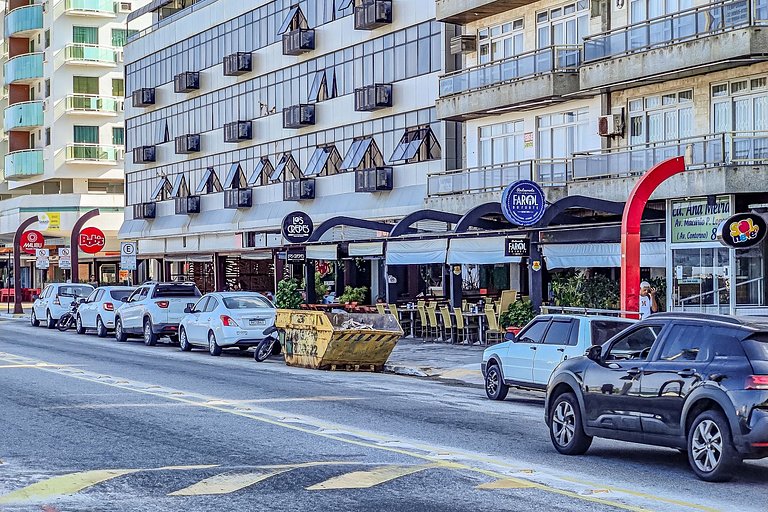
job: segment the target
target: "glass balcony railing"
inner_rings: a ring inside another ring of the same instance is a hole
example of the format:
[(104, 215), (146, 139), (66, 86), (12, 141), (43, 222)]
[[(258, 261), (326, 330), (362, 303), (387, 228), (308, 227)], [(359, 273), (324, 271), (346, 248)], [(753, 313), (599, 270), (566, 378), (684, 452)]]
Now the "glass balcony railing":
[(27, 102), (17, 103), (10, 106), (5, 109), (3, 119), (3, 126), (5, 131), (37, 127), (44, 125), (44, 105), (42, 101), (31, 101)]
[(570, 71), (577, 71), (580, 64), (580, 46), (553, 46), (504, 59), (461, 70), (444, 76), (440, 79), (440, 98), (456, 94), (463, 93), (491, 86), (535, 76), (539, 74)]
[(443, 171), (429, 175), (427, 184), (429, 197), (446, 195), (469, 194), (492, 192), (500, 192), (510, 184), (521, 179), (532, 180), (546, 186), (564, 185), (568, 180), (570, 172), (570, 164), (569, 159), (538, 159), (485, 166), (447, 171)]
[(70, 62), (88, 63), (110, 65), (116, 64), (119, 60), (120, 50), (117, 48), (104, 46), (74, 43), (76, 44), (70, 44), (65, 47), (65, 61)]
[(79, 143), (66, 146), (65, 155), (66, 161), (84, 161), (98, 163), (115, 163), (121, 157), (124, 150), (123, 146), (106, 145)]
[(122, 110), (123, 102), (122, 98), (93, 95), (76, 94), (65, 97), (65, 111), (83, 112), (109, 114), (117, 114)]
[(5, 20), (5, 37), (18, 36), (23, 35), (24, 33), (43, 29), (43, 8), (42, 4), (32, 4), (15, 8), (6, 15)]
[(15, 151), (5, 155), (4, 164), (5, 166), (4, 171), (5, 179), (10, 180), (15, 180), (22, 179), (33, 176), (38, 176), (44, 174), (44, 162), (42, 149), (29, 149), (27, 150)]
[(68, 12), (75, 12), (78, 14), (87, 14), (92, 13), (100, 16), (109, 15), (115, 16), (117, 3), (113, 0), (65, 0), (65, 6), (64, 10)]
[(4, 83), (7, 85), (18, 82), (26, 82), (43, 78), (43, 53), (30, 53), (17, 56), (10, 59), (4, 64)]
[(584, 63), (621, 55), (645, 51), (658, 47), (703, 36), (720, 33), (742, 27), (768, 24), (768, 0), (730, 0), (710, 4), (667, 15), (585, 38), (584, 45)]

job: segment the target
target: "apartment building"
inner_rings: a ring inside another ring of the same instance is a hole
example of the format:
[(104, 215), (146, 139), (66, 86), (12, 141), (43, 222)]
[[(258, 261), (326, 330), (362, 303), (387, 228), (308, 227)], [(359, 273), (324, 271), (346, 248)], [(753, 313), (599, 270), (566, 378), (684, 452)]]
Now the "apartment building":
[(117, 258), (119, 254), (117, 235), (123, 216), (123, 172), (125, 137), (123, 123), (124, 87), (122, 46), (133, 32), (125, 29), (128, 12), (146, 2), (142, 0), (54, 0), (46, 1), (12, 0), (6, 2), (4, 11), (3, 98), (3, 173), (0, 182), (0, 240), (10, 247), (16, 230), (22, 221), (38, 215), (44, 222), (30, 227), (43, 233), (54, 261), (46, 273), (35, 269), (33, 260), (26, 261), (22, 272), (23, 287), (37, 286), (44, 280), (64, 279), (64, 275), (56, 261), (57, 249), (70, 245), (69, 237), (74, 223), (86, 212), (98, 207), (100, 215), (88, 223), (101, 229), (108, 239), (103, 252), (82, 259), (81, 277), (85, 278), (94, 273), (103, 284), (118, 280)]

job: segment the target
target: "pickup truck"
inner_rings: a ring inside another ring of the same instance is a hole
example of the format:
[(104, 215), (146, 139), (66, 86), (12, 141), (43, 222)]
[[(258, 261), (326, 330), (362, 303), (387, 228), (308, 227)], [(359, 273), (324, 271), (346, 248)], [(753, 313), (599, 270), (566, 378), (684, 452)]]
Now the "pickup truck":
[(563, 361), (569, 358), (583, 355), (591, 345), (601, 345), (616, 334), (631, 326), (636, 320), (605, 316), (569, 315), (551, 314), (536, 316), (514, 339), (489, 347), (484, 351), (481, 367), (485, 382), (485, 390), (488, 398), (494, 400), (504, 400), (511, 386), (531, 390), (545, 390), (549, 379), (556, 367)]
[(155, 345), (161, 336), (169, 336), (173, 343), (178, 342), (178, 327), (187, 307), (193, 305), (201, 297), (201, 293), (193, 282), (173, 282), (169, 283), (149, 282), (140, 286), (126, 299), (124, 304), (118, 308), (115, 314), (115, 337), (117, 341), (123, 342), (127, 340), (129, 336), (142, 336), (145, 344), (149, 346)]

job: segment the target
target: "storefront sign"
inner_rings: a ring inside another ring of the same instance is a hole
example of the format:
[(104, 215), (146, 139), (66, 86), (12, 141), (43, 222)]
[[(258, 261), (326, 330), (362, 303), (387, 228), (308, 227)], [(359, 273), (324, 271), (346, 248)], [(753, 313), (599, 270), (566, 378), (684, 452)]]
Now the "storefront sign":
[(106, 241), (105, 236), (101, 230), (95, 227), (86, 227), (80, 231), (78, 247), (84, 252), (90, 254), (95, 254), (102, 250), (103, 250)]
[(38, 231), (34, 230), (30, 230), (23, 233), (20, 240), (20, 249), (28, 254), (35, 255), (37, 249), (43, 249), (45, 242), (43, 235)]
[(304, 243), (309, 239), (313, 232), (313, 224), (311, 219), (305, 212), (297, 211), (287, 215), (283, 220), (282, 225), (282, 233), (284, 238), (291, 243)]
[(305, 248), (301, 247), (302, 248), (291, 248), (287, 250), (286, 257), (286, 262), (289, 264), (298, 264), (306, 262), (306, 252)]
[(121, 242), (121, 248), (120, 269), (128, 271), (132, 271), (137, 269), (137, 263), (136, 259), (137, 251), (137, 242)]
[(59, 263), (59, 267), (63, 270), (71, 270), (71, 249), (68, 247), (58, 248)]
[(766, 232), (766, 222), (760, 214), (747, 213), (734, 215), (722, 223), (719, 228), (719, 240), (726, 246), (736, 248), (748, 248), (757, 245), (765, 238)]
[(684, 201), (676, 201), (672, 203), (671, 219), (671, 243), (690, 243), (715, 242), (718, 238), (718, 229), (721, 223), (731, 216), (730, 200), (728, 196), (718, 196), (715, 201), (709, 201), (705, 198), (700, 198)]
[(531, 226), (539, 222), (543, 216), (546, 208), (544, 192), (539, 185), (534, 182), (527, 180), (520, 180), (507, 187), (502, 194), (501, 205), (502, 212), (507, 220), (513, 224), (519, 226)]
[(515, 238), (505, 238), (505, 256), (510, 257), (525, 257), (529, 256), (529, 248), (527, 239)]
[(43, 270), (49, 268), (50, 260), (50, 256), (49, 249), (37, 249), (35, 253), (36, 255), (36, 268)]
[(60, 229), (60, 212), (49, 212), (38, 214), (38, 224), (39, 228), (43, 231), (48, 230), (55, 230)]

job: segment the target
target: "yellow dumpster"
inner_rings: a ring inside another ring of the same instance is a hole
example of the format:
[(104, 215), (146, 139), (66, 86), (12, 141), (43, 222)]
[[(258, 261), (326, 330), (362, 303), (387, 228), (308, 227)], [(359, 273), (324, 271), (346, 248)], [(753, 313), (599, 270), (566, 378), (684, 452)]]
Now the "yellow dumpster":
[(398, 322), (392, 315), (296, 310), (281, 310), (277, 311), (275, 326), (284, 331), (284, 356), (287, 365), (316, 369), (339, 369), (380, 371), (403, 333)]

